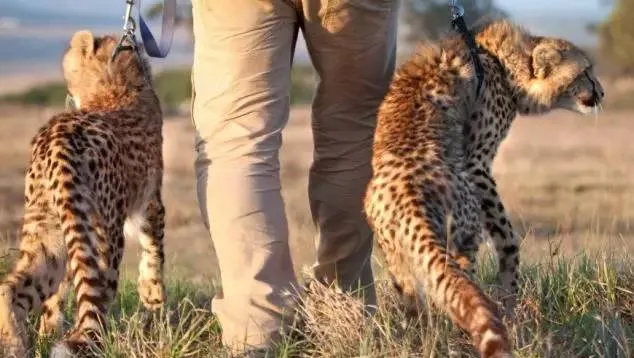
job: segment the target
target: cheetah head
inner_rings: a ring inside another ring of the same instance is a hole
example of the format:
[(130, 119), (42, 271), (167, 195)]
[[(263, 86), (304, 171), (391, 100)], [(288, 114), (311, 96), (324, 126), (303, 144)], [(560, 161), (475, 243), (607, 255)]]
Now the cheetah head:
[(599, 108), (604, 98), (604, 92), (599, 80), (594, 73), (592, 63), (584, 52), (569, 42), (562, 39), (535, 37), (531, 40), (534, 45), (532, 49), (530, 62), (531, 78), (526, 87), (526, 99), (519, 101), (519, 109), (521, 114), (540, 114), (555, 109), (561, 109), (573, 111), (582, 114), (588, 114)]
[(77, 32), (73, 35), (67, 48), (64, 53), (62, 61), (62, 70), (68, 91), (75, 104), (80, 110), (110, 99), (125, 97), (128, 94), (142, 90), (148, 84), (145, 78), (145, 73), (149, 73), (149, 66), (146, 59), (139, 60), (133, 50), (124, 50), (118, 53), (115, 59), (111, 61), (112, 54), (119, 41), (113, 36), (96, 37), (89, 31), (83, 30)]
[(589, 114), (601, 106), (604, 96), (604, 91), (598, 79), (593, 72), (593, 68), (591, 66), (587, 68), (573, 80), (557, 98), (555, 103), (554, 108), (558, 108), (570, 110), (583, 114)]

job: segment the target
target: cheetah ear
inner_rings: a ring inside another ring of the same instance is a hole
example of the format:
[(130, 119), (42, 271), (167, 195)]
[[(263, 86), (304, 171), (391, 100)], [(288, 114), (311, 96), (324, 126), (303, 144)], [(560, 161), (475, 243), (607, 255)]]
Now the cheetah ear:
[(543, 79), (549, 76), (555, 66), (561, 62), (562, 58), (560, 51), (554, 48), (548, 44), (539, 44), (533, 49), (532, 54), (532, 58), (533, 76), (539, 79)]
[(82, 30), (75, 32), (71, 39), (70, 44), (71, 49), (81, 50), (82, 55), (86, 56), (85, 55), (93, 53), (94, 49), (94, 39), (93, 35), (90, 31), (86, 30)]

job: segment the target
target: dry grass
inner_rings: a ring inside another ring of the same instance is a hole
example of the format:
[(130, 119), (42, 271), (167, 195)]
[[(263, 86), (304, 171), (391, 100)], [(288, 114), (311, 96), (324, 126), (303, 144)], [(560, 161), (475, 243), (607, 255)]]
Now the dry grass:
[[(518, 358), (548, 357), (629, 358), (633, 355), (632, 345), (634, 337), (634, 270), (630, 264), (627, 269), (616, 270), (611, 260), (595, 260), (584, 258), (569, 260), (555, 258), (547, 265), (525, 265), (520, 286), (520, 298), (515, 324), (510, 324), (510, 333), (516, 348)], [(380, 303), (374, 315), (368, 315), (354, 295), (341, 293), (336, 287), (328, 287), (312, 282), (308, 294), (300, 299), (299, 314), (304, 322), (299, 333), (290, 335), (274, 349), (268, 357), (288, 358), (323, 357), (476, 357), (475, 353), (464, 334), (453, 327), (444, 316), (430, 307), (417, 318), (408, 318), (398, 298), (387, 282), (379, 280), (377, 287), (379, 293)], [(175, 283), (171, 285), (170, 297), (166, 310), (151, 315), (141, 309), (136, 294), (134, 284), (127, 282), (121, 289), (109, 323), (110, 329), (104, 340), (106, 344), (97, 351), (99, 357), (146, 357), (150, 358), (183, 357), (228, 357), (220, 342), (220, 329), (209, 308), (210, 290), (202, 287)], [(486, 261), (479, 277), (487, 284), (494, 272), (490, 259)], [(49, 351), (52, 341), (36, 341), (35, 352), (43, 357)]]
[[(605, 112), (598, 121), (561, 112), (541, 118), (519, 118), (494, 168), (502, 196), (517, 228), (523, 233), (523, 285), (517, 325), (512, 333), (520, 357), (632, 357), (634, 340), (634, 220), (634, 141), (630, 140), (634, 124), (630, 122), (631, 112)], [(221, 357), (225, 354), (219, 342), (219, 328), (208, 309), (218, 274), (213, 246), (203, 226), (196, 201), (193, 168), (193, 131), (190, 121), (184, 118), (170, 118), (165, 125), (165, 178), (167, 275), (171, 283), (169, 309), (150, 320), (140, 309), (133, 284), (125, 282), (112, 316), (112, 327), (104, 357)], [(383, 281), (382, 261), (378, 253), (374, 260), (380, 288), (380, 306), (375, 316), (364, 316), (357, 302), (318, 285), (305, 305), (306, 339), (289, 339), (278, 347), (274, 357), (314, 356), (329, 357), (421, 357), (446, 356), (449, 346), (458, 351), (470, 352), (464, 338), (433, 310), (416, 321), (406, 321), (397, 299)], [(283, 161), (283, 192), (287, 205), (294, 262), (297, 270), (312, 263), (314, 232), (306, 198), (307, 174), (312, 155), (308, 108), (295, 108), (284, 136)], [(21, 218), (24, 165), (28, 162), (28, 141), (51, 111), (3, 107), (0, 112), (2, 122), (0, 158), (4, 166), (0, 176), (0, 237), (6, 250), (14, 245)], [(139, 249), (136, 243), (130, 241), (124, 260), (124, 277), (135, 280)], [(486, 254), (479, 276), (486, 285), (492, 282), (494, 266)], [(39, 342), (38, 351), (46, 353), (48, 342)]]
[[(573, 262), (557, 259), (544, 266), (529, 265), (524, 267), (515, 324), (510, 324), (510, 332), (519, 357), (631, 357), (634, 331), (632, 324), (634, 317), (634, 272), (631, 267), (625, 271), (618, 271), (605, 265), (606, 261), (593, 261), (585, 258)], [(378, 286), (380, 304), (375, 315), (364, 315), (362, 306), (354, 297), (321, 285), (313, 285), (309, 295), (303, 301), (301, 312), (307, 324), (306, 331), (308, 346), (305, 350), (306, 356), (327, 357), (430, 357), (450, 355), (454, 357), (477, 357), (466, 335), (452, 327), (446, 318), (431, 306), (416, 319), (408, 318), (400, 302), (387, 282), (381, 282)], [(493, 266), (489, 261), (479, 276), (485, 282), (494, 275)]]

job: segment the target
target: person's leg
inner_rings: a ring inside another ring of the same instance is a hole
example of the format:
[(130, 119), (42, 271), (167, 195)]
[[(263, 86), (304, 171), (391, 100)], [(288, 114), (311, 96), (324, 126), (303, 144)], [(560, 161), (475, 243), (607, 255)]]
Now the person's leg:
[(283, 0), (194, 0), (193, 5), (195, 52), (192, 78), (193, 86), (192, 114), (197, 133), (197, 158), (195, 163), (199, 203), (203, 217), (212, 237), (218, 259), (223, 289), (213, 300), (212, 307), (222, 326), (224, 343), (235, 350), (267, 347), (278, 338), (287, 303), (282, 295), (284, 290), (291, 290), (296, 280), (289, 251), (287, 223), (280, 188), (278, 153), (282, 142), (281, 132), (288, 119), (291, 57), (297, 22), (296, 9)]
[(313, 105), (313, 128), (315, 144), (314, 162), (310, 170), (309, 195), (312, 214), (318, 228), (317, 251), (317, 262), (314, 268), (316, 278), (331, 281), (337, 280), (344, 289), (353, 290), (359, 287), (367, 288), (364, 293), (365, 303), (375, 305), (376, 299), (371, 268), (372, 234), (362, 211), (362, 202), (366, 186), (371, 176), (371, 158), (373, 137), (378, 107), (391, 81), (395, 61), (398, 0), (303, 0), (304, 19), (303, 28), (308, 48), (319, 77), (319, 83)]

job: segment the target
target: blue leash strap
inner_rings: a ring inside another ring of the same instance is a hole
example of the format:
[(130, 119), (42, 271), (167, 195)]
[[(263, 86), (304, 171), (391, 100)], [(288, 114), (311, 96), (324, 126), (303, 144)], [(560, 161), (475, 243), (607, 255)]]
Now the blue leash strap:
[(150, 57), (159, 58), (165, 58), (170, 51), (172, 45), (175, 26), (176, 10), (176, 0), (164, 0), (161, 33), (160, 41), (157, 42), (145, 20), (142, 15), (141, 6), (141, 0), (136, 0), (136, 4), (139, 18), (140, 33), (145, 51)]

